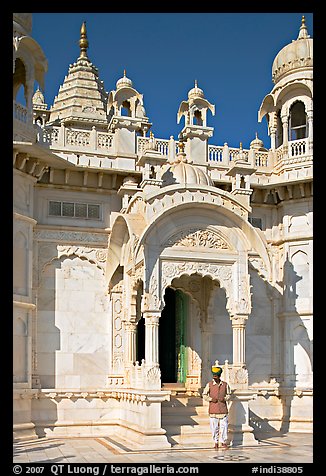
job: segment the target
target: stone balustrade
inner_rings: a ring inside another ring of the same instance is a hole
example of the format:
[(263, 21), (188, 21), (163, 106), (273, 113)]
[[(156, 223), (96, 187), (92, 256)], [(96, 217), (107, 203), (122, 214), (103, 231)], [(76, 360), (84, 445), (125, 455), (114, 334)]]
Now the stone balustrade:
[(15, 102), (17, 101), (13, 101), (13, 115), (14, 119), (16, 119), (24, 123), (27, 123), (28, 116), (28, 112), (26, 106), (25, 108), (22, 104)]
[(38, 136), (38, 141), (45, 145), (59, 148), (64, 147), (69, 150), (83, 150), (87, 149), (96, 151), (99, 153), (107, 153), (112, 150), (113, 134), (108, 133), (103, 131), (103, 132), (96, 131), (94, 127), (91, 131), (63, 127), (53, 126), (43, 129)]
[(303, 139), (291, 141), (289, 143), (289, 157), (295, 157), (304, 156), (307, 154), (308, 150), (308, 138)]
[[(282, 161), (295, 158), (300, 159), (311, 155), (309, 148), (308, 138), (297, 140), (289, 141), (287, 147), (281, 146), (276, 149), (273, 153), (267, 151), (229, 147), (227, 143), (222, 146), (212, 145), (208, 145), (208, 162), (211, 168), (219, 167), (223, 167), (227, 168), (242, 155), (242, 159), (253, 163), (258, 170), (272, 169), (274, 165)], [(114, 134), (103, 131), (97, 131), (94, 126), (91, 130), (83, 130), (75, 128), (53, 126), (42, 129), (38, 134), (38, 142), (49, 147), (68, 150), (74, 152), (81, 151), (80, 152), (109, 155), (114, 153), (114, 149), (113, 144)], [(156, 138), (150, 142), (151, 137), (138, 136), (136, 143), (136, 152), (138, 156), (144, 155), (142, 154), (155, 143), (155, 150), (160, 153), (163, 157), (174, 157), (177, 152), (178, 142), (170, 139), (164, 139)], [(27, 110), (21, 105), (14, 102), (14, 116), (23, 122), (27, 120)], [(274, 154), (274, 164), (270, 163), (271, 158)], [(174, 150), (169, 150), (172, 146)]]
[(159, 368), (154, 366), (147, 366), (145, 360), (143, 359), (140, 365), (138, 361), (130, 368), (129, 373), (129, 378), (130, 388), (134, 389), (157, 390), (161, 390), (161, 373)]

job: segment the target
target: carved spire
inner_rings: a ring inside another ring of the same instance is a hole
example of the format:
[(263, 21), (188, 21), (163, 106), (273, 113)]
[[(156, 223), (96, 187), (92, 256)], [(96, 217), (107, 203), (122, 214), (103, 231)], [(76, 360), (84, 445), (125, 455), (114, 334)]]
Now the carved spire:
[(87, 53), (87, 49), (89, 45), (89, 43), (87, 37), (86, 25), (86, 21), (85, 20), (82, 24), (80, 32), (80, 38), (79, 42), (80, 50), (80, 57), (87, 58), (88, 58)]
[(298, 40), (301, 39), (309, 38), (308, 31), (305, 22), (305, 16), (302, 16), (301, 26), (299, 31)]

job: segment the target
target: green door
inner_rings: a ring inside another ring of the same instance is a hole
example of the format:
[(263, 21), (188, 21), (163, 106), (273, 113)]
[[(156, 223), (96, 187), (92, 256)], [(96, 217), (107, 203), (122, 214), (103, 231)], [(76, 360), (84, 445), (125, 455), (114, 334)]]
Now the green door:
[(159, 327), (159, 360), (161, 372), (161, 378), (163, 383), (173, 383), (177, 382), (182, 383), (186, 383), (187, 365), (186, 340), (186, 330), (188, 306), (188, 296), (180, 290), (176, 290), (168, 287), (165, 292), (164, 301), (165, 299), (165, 305), (161, 315)]
[(176, 332), (176, 360), (177, 378), (177, 382), (184, 383), (186, 382), (187, 368), (186, 336), (186, 329), (188, 306), (188, 296), (180, 290), (176, 290), (175, 315), (176, 313), (176, 324), (175, 328)]

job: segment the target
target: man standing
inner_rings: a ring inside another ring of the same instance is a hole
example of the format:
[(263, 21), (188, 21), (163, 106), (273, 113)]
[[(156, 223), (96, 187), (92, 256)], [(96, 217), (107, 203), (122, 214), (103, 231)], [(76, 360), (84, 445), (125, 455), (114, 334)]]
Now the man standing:
[(221, 446), (224, 450), (228, 447), (227, 443), (228, 423), (228, 414), (227, 401), (229, 400), (231, 392), (228, 384), (220, 379), (222, 372), (222, 368), (217, 366), (212, 366), (212, 379), (205, 387), (202, 395), (204, 400), (209, 402), (209, 407), (208, 411), (210, 419), (210, 426), (213, 439), (215, 444), (214, 448), (217, 450), (219, 447), (219, 438), (220, 436)]

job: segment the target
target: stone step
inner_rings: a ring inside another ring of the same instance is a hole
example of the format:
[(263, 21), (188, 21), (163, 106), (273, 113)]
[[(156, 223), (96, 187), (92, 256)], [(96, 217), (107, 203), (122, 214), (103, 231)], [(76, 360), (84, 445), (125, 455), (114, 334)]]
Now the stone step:
[(179, 428), (179, 431), (185, 431), (187, 432), (189, 430), (181, 430), (190, 427), (188, 428), (193, 428), (195, 427), (199, 429), (202, 427), (204, 428), (209, 428), (209, 424), (208, 427), (207, 427), (208, 419), (201, 419), (197, 420), (193, 419), (189, 420), (175, 418), (173, 421), (171, 420), (162, 419), (161, 426), (163, 428), (168, 431), (173, 427), (173, 429), (178, 428)]
[(174, 434), (192, 434), (196, 433), (198, 435), (211, 435), (209, 423), (208, 422), (204, 423), (200, 424), (196, 423), (186, 424), (171, 424), (163, 426), (164, 425), (162, 425), (169, 435)]
[(162, 408), (165, 407), (181, 407), (179, 408), (186, 407), (203, 406), (207, 406), (206, 402), (203, 402), (203, 399), (200, 397), (196, 397), (190, 396), (192, 397), (184, 396), (171, 396), (170, 400), (162, 402)]
[(208, 407), (206, 406), (189, 406), (184, 407), (170, 406), (162, 406), (162, 415), (178, 415), (178, 414), (186, 416), (197, 415), (208, 415)]
[(170, 401), (162, 403), (162, 426), (166, 431), (166, 435), (169, 442), (173, 445), (203, 445), (209, 447), (212, 443), (212, 438), (209, 424), (208, 409), (208, 404), (200, 397), (180, 395), (171, 396)]
[(170, 425), (162, 428), (166, 429), (166, 435), (169, 442), (173, 445), (179, 444), (184, 445), (189, 445), (198, 444), (210, 446), (212, 443), (212, 437), (209, 426), (205, 425), (186, 425), (178, 426), (174, 425)]

